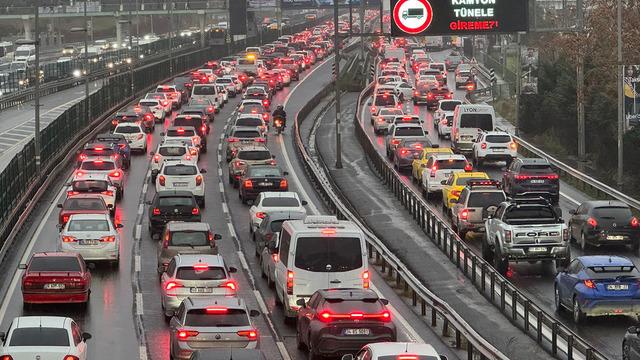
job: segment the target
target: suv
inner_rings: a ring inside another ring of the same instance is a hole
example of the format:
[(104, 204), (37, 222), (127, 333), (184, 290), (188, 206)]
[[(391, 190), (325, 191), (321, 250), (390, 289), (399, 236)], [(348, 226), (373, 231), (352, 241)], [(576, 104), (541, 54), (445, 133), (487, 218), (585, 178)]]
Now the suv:
[(335, 357), (340, 354), (355, 352), (372, 341), (379, 342), (395, 342), (397, 338), (397, 332), (394, 324), (391, 320), (391, 311), (387, 308), (388, 300), (379, 298), (372, 289), (348, 288), (328, 289), (316, 291), (307, 302), (303, 299), (299, 299), (297, 303), (300, 307), (297, 317), (297, 339), (298, 347), (309, 349), (309, 358), (314, 359), (323, 356), (330, 356)]
[(207, 121), (203, 116), (197, 115), (182, 115), (182, 114), (175, 117), (172, 122), (172, 125), (178, 127), (193, 127), (200, 138), (200, 149), (202, 153), (207, 153), (207, 136), (209, 133), (210, 129), (209, 125)]
[(517, 158), (517, 146), (511, 135), (505, 132), (499, 131), (493, 131), (480, 134), (477, 140), (473, 145), (473, 158), (474, 164), (478, 167), (482, 165), (484, 161), (506, 161), (508, 167), (513, 160)]
[[(86, 144), (80, 152), (76, 166), (80, 166), (82, 162), (90, 157), (109, 157), (115, 159), (120, 156), (119, 153), (117, 144), (106, 142), (100, 142), (94, 141)], [(121, 166), (123, 169), (127, 168), (126, 164), (123, 160)]]
[(262, 145), (247, 145), (239, 148), (229, 166), (229, 183), (236, 187), (238, 186), (238, 182), (240, 178), (245, 172), (248, 166), (253, 165), (275, 165), (276, 163), (274, 159), (276, 155), (272, 155), (268, 148)]
[(542, 193), (548, 197), (553, 204), (557, 204), (559, 200), (559, 176), (551, 167), (547, 159), (533, 158), (514, 159), (503, 175), (503, 187), (507, 196), (525, 195), (532, 193), (538, 195)]
[(157, 191), (153, 200), (146, 203), (150, 205), (149, 214), (149, 231), (152, 238), (163, 231), (166, 224), (170, 221), (177, 221), (200, 222), (201, 218), (200, 210), (193, 194), (189, 191), (180, 191), (169, 190), (165, 191)]
[(443, 153), (435, 153), (429, 156), (426, 167), (422, 169), (422, 173), (420, 177), (421, 181), (421, 187), (423, 195), (426, 199), (431, 199), (434, 194), (441, 194), (444, 186), (443, 181), (446, 181), (454, 173), (469, 170), (469, 165), (464, 155)]
[(461, 238), (465, 239), (467, 232), (484, 233), (486, 229), (484, 225), (489, 213), (494, 212), (498, 205), (507, 199), (499, 181), (493, 180), (482, 180), (480, 181), (470, 181), (462, 191), (457, 202), (453, 204), (451, 213), (452, 215), (452, 227)]
[(181, 160), (190, 161), (196, 165), (199, 157), (197, 148), (192, 148), (182, 142), (166, 141), (158, 145), (157, 151), (149, 153), (152, 157), (151, 166), (151, 182), (155, 184), (158, 173), (165, 161), (172, 160)]
[(427, 139), (427, 132), (423, 129), (421, 124), (416, 124), (408, 123), (406, 124), (402, 123), (400, 124), (394, 124), (389, 127), (388, 133), (386, 137), (386, 154), (389, 159), (393, 160), (394, 151), (400, 143), (401, 139), (410, 138), (418, 140), (422, 140)]
[(183, 190), (190, 191), (194, 196), (200, 208), (205, 208), (205, 186), (204, 179), (202, 174), (206, 173), (206, 169), (199, 169), (197, 165), (189, 160), (165, 160), (158, 173), (156, 180), (155, 187), (157, 191), (172, 190)]
[(99, 142), (110, 143), (118, 146), (116, 149), (118, 153), (122, 158), (123, 164), (123, 168), (127, 170), (130, 166), (131, 160), (131, 150), (128, 143), (126, 139), (123, 135), (119, 134), (107, 133), (96, 135), (95, 141)]
[(221, 240), (221, 235), (217, 234), (213, 234), (208, 223), (196, 222), (192, 222), (170, 221), (166, 226), (161, 238), (162, 243), (158, 251), (158, 272), (161, 273), (165, 271), (171, 259), (178, 254), (203, 254), (218, 255), (218, 250), (216, 240)]
[(520, 262), (524, 261), (531, 262), (550, 260), (555, 260), (557, 268), (565, 268), (571, 260), (569, 241), (569, 229), (554, 207), (543, 197), (529, 198), (513, 199), (502, 202), (494, 212), (490, 212), (485, 223), (486, 235), (482, 244), (482, 256), (488, 263), (493, 263), (496, 270), (503, 275), (507, 273), (509, 261)]
[(233, 159), (241, 147), (249, 145), (253, 145), (266, 144), (266, 135), (257, 127), (237, 127), (233, 126), (227, 139), (226, 159), (228, 163)]

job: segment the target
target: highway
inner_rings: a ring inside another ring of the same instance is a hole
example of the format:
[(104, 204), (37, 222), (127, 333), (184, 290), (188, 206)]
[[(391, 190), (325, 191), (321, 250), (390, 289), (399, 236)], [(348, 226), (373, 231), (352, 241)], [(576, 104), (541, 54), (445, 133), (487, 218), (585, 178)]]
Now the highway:
[[(72, 316), (84, 330), (93, 334), (94, 338), (89, 341), (90, 359), (168, 359), (168, 329), (161, 312), (156, 264), (157, 240), (152, 240), (147, 229), (147, 207), (144, 202), (152, 198), (155, 190), (149, 182), (150, 154), (133, 155), (131, 168), (126, 175), (125, 196), (118, 206), (116, 220), (125, 226), (121, 231), (121, 259), (118, 268), (98, 265), (93, 274), (91, 302), (86, 311), (70, 306), (40, 306), (28, 311), (23, 310), (20, 286), (21, 270), (16, 270), (17, 262), (24, 263), (33, 252), (56, 250), (57, 235), (57, 205), (63, 198), (66, 179), (62, 178), (39, 204), (27, 229), (23, 231), (21, 240), (10, 263), (3, 264), (2, 281), (4, 298), (0, 306), (1, 327), (4, 331), (15, 316), (40, 314)], [(223, 136), (227, 121), (233, 119), (235, 106), (239, 100), (231, 99), (213, 123), (209, 143), (210, 151), (200, 157), (199, 166), (208, 170), (204, 177), (207, 190), (207, 208), (203, 210), (203, 220), (211, 225), (214, 232), (223, 235), (218, 246), (228, 265), (243, 269), (236, 277), (239, 284), (239, 295), (246, 300), (250, 308), (259, 310), (264, 314), (255, 321), (260, 335), (260, 347), (268, 358), (303, 359), (307, 356), (295, 348), (295, 327), (284, 324), (280, 308), (275, 306), (274, 295), (260, 275), (254, 254), (253, 244), (248, 237), (248, 207), (240, 203), (235, 190), (225, 183), (227, 166), (220, 153), (224, 150)], [(424, 341), (434, 344), (440, 353), (453, 360), (459, 358), (436, 334), (403, 303), (387, 285), (374, 275), (373, 282), (378, 291), (393, 303), (392, 315), (398, 327), (398, 341)], [(280, 139), (270, 135), (269, 146), (280, 166), (290, 172), (291, 188), (309, 201), (308, 213), (325, 213), (322, 204), (305, 178), (295, 155), (289, 128)], [(331, 67), (326, 62), (306, 73), (300, 82), (280, 92), (274, 99), (273, 103), (284, 103), (288, 113), (293, 114), (322, 86), (330, 80), (324, 75)], [(154, 150), (160, 138), (160, 132), (169, 124), (168, 120), (147, 137), (149, 151)]]
[[(636, 320), (628, 317), (606, 318), (590, 318), (584, 325), (576, 326), (571, 319), (570, 313), (557, 314), (558, 319), (574, 330), (606, 355), (612, 358), (621, 358), (621, 341), (628, 326), (636, 325)], [(551, 314), (555, 314), (553, 282), (556, 272), (554, 264), (544, 263), (530, 264), (526, 263), (514, 264), (510, 264), (509, 280), (526, 293), (528, 297), (532, 299), (547, 312)], [(560, 191), (561, 198), (559, 204), (562, 209), (564, 221), (568, 223), (570, 217), (569, 210), (575, 210), (580, 203), (590, 199), (588, 195), (584, 194), (561, 180)], [(443, 147), (451, 147), (451, 142), (446, 139), (439, 139), (433, 125), (433, 112), (427, 110), (426, 106), (414, 106), (410, 101), (405, 103), (405, 111), (419, 115), (424, 121), (423, 128), (428, 131), (430, 141)], [(369, 105), (363, 105), (363, 116), (361, 120), (371, 141), (386, 160), (384, 136), (374, 134), (370, 119)], [(621, 255), (631, 258), (636, 264), (640, 262), (640, 258), (627, 247), (613, 247), (587, 250), (587, 255), (600, 254)], [(484, 165), (480, 170), (485, 171), (493, 178), (501, 180), (504, 169), (504, 162)], [(472, 245), (477, 254), (481, 254), (481, 237), (468, 234), (466, 241)], [(420, 195), (421, 190), (418, 184), (412, 182), (410, 171), (404, 173), (404, 183)], [(446, 216), (442, 214), (440, 197), (430, 201), (433, 209), (446, 220)], [(442, 62), (449, 52), (445, 51), (430, 53), (435, 62)], [(578, 245), (572, 244), (572, 258), (585, 254)], [(465, 90), (455, 90), (454, 98), (464, 100)], [(448, 72), (448, 84), (454, 84), (455, 80), (453, 72)], [(411, 70), (407, 69), (407, 74), (412, 74)], [(405, 217), (410, 216), (405, 211)], [(357, 141), (354, 137), (351, 141)]]

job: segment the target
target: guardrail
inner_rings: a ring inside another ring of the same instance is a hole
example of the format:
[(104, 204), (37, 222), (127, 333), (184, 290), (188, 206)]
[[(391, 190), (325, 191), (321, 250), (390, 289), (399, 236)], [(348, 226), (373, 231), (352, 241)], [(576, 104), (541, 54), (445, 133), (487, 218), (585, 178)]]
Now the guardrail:
[(294, 144), (306, 172), (318, 193), (332, 213), (342, 219), (348, 219), (357, 223), (367, 236), (367, 245), (368, 257), (373, 265), (379, 266), (383, 275), (390, 279), (394, 279), (396, 289), (411, 300), (411, 305), (420, 307), (420, 312), (423, 317), (430, 317), (430, 325), (436, 327), (439, 319), (441, 319), (443, 335), (448, 335), (450, 331), (454, 331), (456, 348), (465, 349), (469, 359), (509, 359), (479, 334), (447, 304), (429, 290), (411, 272), (376, 236), (355, 213), (347, 207), (348, 202), (338, 193), (333, 189), (338, 189), (331, 182), (324, 171), (318, 167), (310, 156), (301, 138), (299, 123), (307, 117), (319, 102), (323, 98), (330, 94), (333, 86), (329, 85), (320, 91), (301, 108), (294, 120)]
[(558, 358), (596, 360), (607, 359), (586, 341), (545, 311), (505, 278), (455, 234), (446, 221), (425, 202), (420, 195), (406, 185), (399, 173), (392, 167), (376, 149), (371, 138), (367, 134), (361, 123), (362, 103), (373, 93), (374, 83), (371, 83), (360, 95), (357, 105), (357, 114), (353, 117), (356, 135), (370, 163), (380, 176), (382, 180), (411, 215), (414, 220), (428, 236), (449, 258), (463, 273), (477, 289), (508, 318), (545, 348), (549, 348), (552, 355)]

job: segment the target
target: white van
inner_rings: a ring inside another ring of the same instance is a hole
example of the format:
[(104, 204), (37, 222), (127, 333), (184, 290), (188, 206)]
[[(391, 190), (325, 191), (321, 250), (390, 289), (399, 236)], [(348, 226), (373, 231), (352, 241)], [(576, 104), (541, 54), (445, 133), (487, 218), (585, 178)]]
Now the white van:
[(458, 153), (465, 152), (471, 152), (473, 149), (473, 144), (477, 139), (480, 133), (488, 131), (494, 131), (495, 121), (495, 112), (493, 107), (489, 105), (470, 104), (457, 105), (454, 111), (453, 121), (451, 131), (451, 138), (453, 150)]
[(28, 63), (34, 61), (35, 61), (35, 51), (36, 53), (35, 45), (22, 45), (17, 47), (14, 53), (14, 61), (17, 62), (24, 62)]
[(222, 105), (222, 97), (218, 90), (217, 86), (214, 84), (194, 84), (192, 90), (191, 99), (208, 99), (214, 105), (214, 109), (215, 113), (219, 112)]
[(364, 233), (356, 225), (349, 221), (340, 221), (334, 216), (309, 216), (303, 220), (285, 221), (280, 232), (280, 241), (278, 261), (275, 266), (275, 288), (278, 301), (282, 302), (286, 318), (294, 318), (299, 308), (297, 304), (298, 299), (304, 298), (308, 299), (316, 290), (331, 288), (368, 288), (370, 279)]

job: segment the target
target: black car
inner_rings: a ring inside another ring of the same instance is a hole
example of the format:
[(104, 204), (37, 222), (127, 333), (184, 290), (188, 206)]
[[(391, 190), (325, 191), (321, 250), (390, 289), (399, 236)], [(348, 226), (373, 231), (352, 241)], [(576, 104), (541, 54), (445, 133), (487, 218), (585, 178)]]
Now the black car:
[(206, 118), (199, 115), (186, 115), (182, 114), (175, 117), (172, 122), (172, 126), (191, 127), (195, 129), (197, 134), (201, 139), (201, 151), (206, 154), (207, 150), (207, 136), (210, 130), (208, 122)]
[(579, 242), (580, 247), (584, 250), (591, 245), (597, 246), (606, 245), (630, 245), (635, 252), (640, 248), (640, 240), (638, 236), (640, 233), (640, 224), (637, 218), (633, 214), (629, 206), (621, 201), (609, 200), (599, 200), (595, 201), (587, 201), (583, 203), (575, 210), (570, 211), (571, 217), (569, 223), (571, 238)]
[(506, 194), (511, 197), (521, 195), (535, 194), (537, 196), (541, 194), (546, 194), (546, 198), (556, 205), (559, 200), (559, 176), (551, 167), (550, 163), (546, 159), (532, 158), (519, 158), (514, 160), (503, 175), (503, 187)]
[(147, 202), (149, 209), (149, 231), (152, 238), (157, 234), (161, 234), (164, 230), (165, 225), (170, 221), (201, 222), (201, 214), (200, 209), (194, 196), (190, 191), (180, 191), (168, 190), (166, 191), (160, 191), (156, 193), (152, 201)]
[(307, 302), (303, 299), (298, 300), (299, 309), (297, 317), (297, 342), (299, 347), (308, 349), (310, 359), (325, 357), (335, 358), (346, 353), (354, 353), (360, 350), (366, 344), (377, 342), (395, 342), (397, 338), (397, 331), (387, 307), (388, 301), (380, 298), (373, 290), (358, 288), (342, 288), (338, 289), (328, 289), (316, 291)]
[(240, 187), (239, 190), (239, 197), (245, 205), (249, 200), (253, 201), (257, 198), (258, 194), (265, 191), (288, 191), (288, 182), (285, 176), (287, 176), (289, 172), (283, 172), (279, 167), (272, 165), (249, 165), (243, 176), (239, 180)]
[(218, 349), (212, 348), (210, 349), (206, 349), (198, 350), (192, 353), (190, 360), (267, 360), (261, 350), (253, 349), (220, 348)]
[(113, 130), (120, 123), (133, 123), (138, 122), (142, 123), (144, 119), (144, 114), (137, 112), (132, 109), (130, 109), (122, 112), (118, 112), (112, 116), (111, 120), (112, 128)]
[(213, 122), (215, 117), (215, 107), (213, 103), (212, 104), (210, 100), (202, 98), (196, 99), (190, 99), (187, 105), (187, 108), (201, 108), (205, 110), (209, 118), (209, 122)]
[(440, 100), (452, 99), (453, 95), (447, 86), (431, 86), (428, 90), (426, 100), (427, 107), (432, 108), (437, 107)]
[[(180, 112), (180, 115), (196, 115), (201, 117), (209, 122), (211, 121), (207, 112), (206, 107), (202, 106), (183, 106)], [(213, 110), (211, 113), (212, 117), (213, 115)]]
[(623, 359), (628, 360), (640, 360), (640, 326), (631, 326), (626, 331), (622, 345), (622, 355)]
[(259, 226), (253, 233), (253, 239), (255, 246), (256, 255), (260, 255), (262, 249), (275, 241), (275, 235), (281, 231), (283, 222), (289, 220), (302, 220), (306, 217), (306, 213), (295, 211), (279, 211), (277, 212), (272, 212), (265, 214)]
[(115, 144), (117, 144), (117, 148), (118, 152), (122, 158), (123, 164), (123, 168), (128, 169), (131, 163), (131, 150), (128, 143), (126, 139), (123, 134), (104, 133), (96, 136), (95, 141), (100, 142)]

